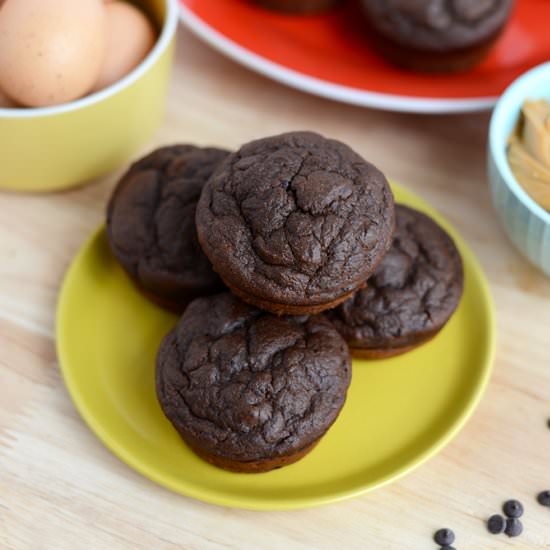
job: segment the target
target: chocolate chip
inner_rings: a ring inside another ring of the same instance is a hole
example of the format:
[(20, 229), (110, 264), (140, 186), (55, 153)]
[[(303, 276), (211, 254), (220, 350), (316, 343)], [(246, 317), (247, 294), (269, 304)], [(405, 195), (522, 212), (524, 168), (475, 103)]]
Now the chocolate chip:
[(434, 541), (438, 544), (444, 547), (453, 544), (455, 540), (455, 536), (454, 532), (450, 529), (444, 528), (446, 529), (441, 529), (436, 532), (434, 536)]
[(439, 550), (456, 550), (455, 548), (451, 546), (446, 545), (440, 548), (442, 549)]
[(537, 502), (543, 506), (550, 507), (550, 490), (548, 490), (541, 492), (537, 497)]
[(519, 518), (523, 515), (524, 511), (523, 505), (519, 501), (515, 500), (509, 500), (503, 504), (503, 511), (505, 515), (509, 518)]
[(505, 532), (508, 537), (517, 537), (521, 535), (523, 531), (523, 526), (520, 520), (513, 518), (507, 518), (506, 523)]
[(503, 517), (499, 514), (495, 514), (488, 519), (487, 526), (488, 529), (491, 534), (500, 534), (504, 531), (505, 525), (505, 521)]

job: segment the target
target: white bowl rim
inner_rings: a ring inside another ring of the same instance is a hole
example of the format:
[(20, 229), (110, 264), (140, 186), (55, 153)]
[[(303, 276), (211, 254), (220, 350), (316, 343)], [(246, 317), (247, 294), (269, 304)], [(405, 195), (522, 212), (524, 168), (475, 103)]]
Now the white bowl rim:
[(177, 28), (179, 12), (176, 0), (164, 0), (166, 8), (166, 14), (160, 35), (155, 45), (144, 60), (132, 71), (122, 79), (104, 89), (77, 100), (49, 107), (31, 108), (0, 108), (0, 119), (25, 119), (57, 115), (70, 112), (96, 104), (130, 86), (140, 78), (151, 68), (166, 49), (174, 36)]
[[(520, 105), (530, 95), (524, 91), (531, 81), (539, 81), (542, 75), (546, 75), (550, 81), (550, 62), (546, 62), (533, 68), (522, 75), (507, 88), (497, 103), (491, 118), (489, 134), (489, 149), (498, 170), (506, 184), (524, 205), (547, 224), (550, 225), (550, 213), (529, 196), (514, 176), (505, 153), (505, 147), (501, 147), (502, 133), (501, 122), (506, 114), (517, 101), (517, 96), (522, 96)], [(519, 117), (519, 108), (517, 113)]]

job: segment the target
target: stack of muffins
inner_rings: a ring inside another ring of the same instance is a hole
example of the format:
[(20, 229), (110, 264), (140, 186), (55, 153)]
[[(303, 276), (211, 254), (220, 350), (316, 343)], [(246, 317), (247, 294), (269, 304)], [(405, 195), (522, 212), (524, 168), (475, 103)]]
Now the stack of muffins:
[(395, 206), (387, 180), (381, 172), (346, 145), (310, 132), (295, 132), (253, 141), (233, 153), (217, 149), (180, 145), (159, 149), (133, 165), (117, 185), (108, 207), (107, 228), (112, 251), (137, 287), (157, 304), (184, 313), (174, 329), (164, 339), (157, 354), (157, 394), (162, 410), (186, 443), (202, 458), (217, 466), (237, 472), (263, 472), (295, 462), (311, 450), (333, 424), (342, 409), (351, 379), (351, 354), (369, 358), (387, 357), (408, 351), (435, 336), (455, 311), (462, 293), (463, 275), (461, 258), (451, 238), (431, 218), (404, 206)]

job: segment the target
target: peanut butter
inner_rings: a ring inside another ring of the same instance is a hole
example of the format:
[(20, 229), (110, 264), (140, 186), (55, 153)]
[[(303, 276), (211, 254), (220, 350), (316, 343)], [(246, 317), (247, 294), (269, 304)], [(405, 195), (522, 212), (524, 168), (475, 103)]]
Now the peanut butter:
[(550, 103), (546, 99), (536, 101), (526, 101), (523, 106), (519, 122), (514, 132), (510, 137), (507, 152), (509, 162), (513, 173), (520, 184), (531, 197), (546, 210), (550, 211)]

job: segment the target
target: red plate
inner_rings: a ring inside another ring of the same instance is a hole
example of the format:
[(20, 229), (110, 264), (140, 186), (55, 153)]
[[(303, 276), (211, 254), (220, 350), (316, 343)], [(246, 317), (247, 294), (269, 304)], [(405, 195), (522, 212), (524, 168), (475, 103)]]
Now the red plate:
[(435, 76), (402, 71), (387, 63), (372, 50), (363, 30), (362, 15), (353, 1), (323, 15), (309, 16), (292, 16), (269, 11), (256, 6), (251, 0), (180, 0), (182, 21), (200, 37), (222, 52), (239, 62), (267, 76), (301, 90), (348, 103), (393, 110), (420, 112), (461, 112), (490, 108), (502, 92), (515, 78), (533, 66), (550, 59), (550, 0), (519, 0), (511, 21), (489, 57), (475, 69), (464, 74)]

